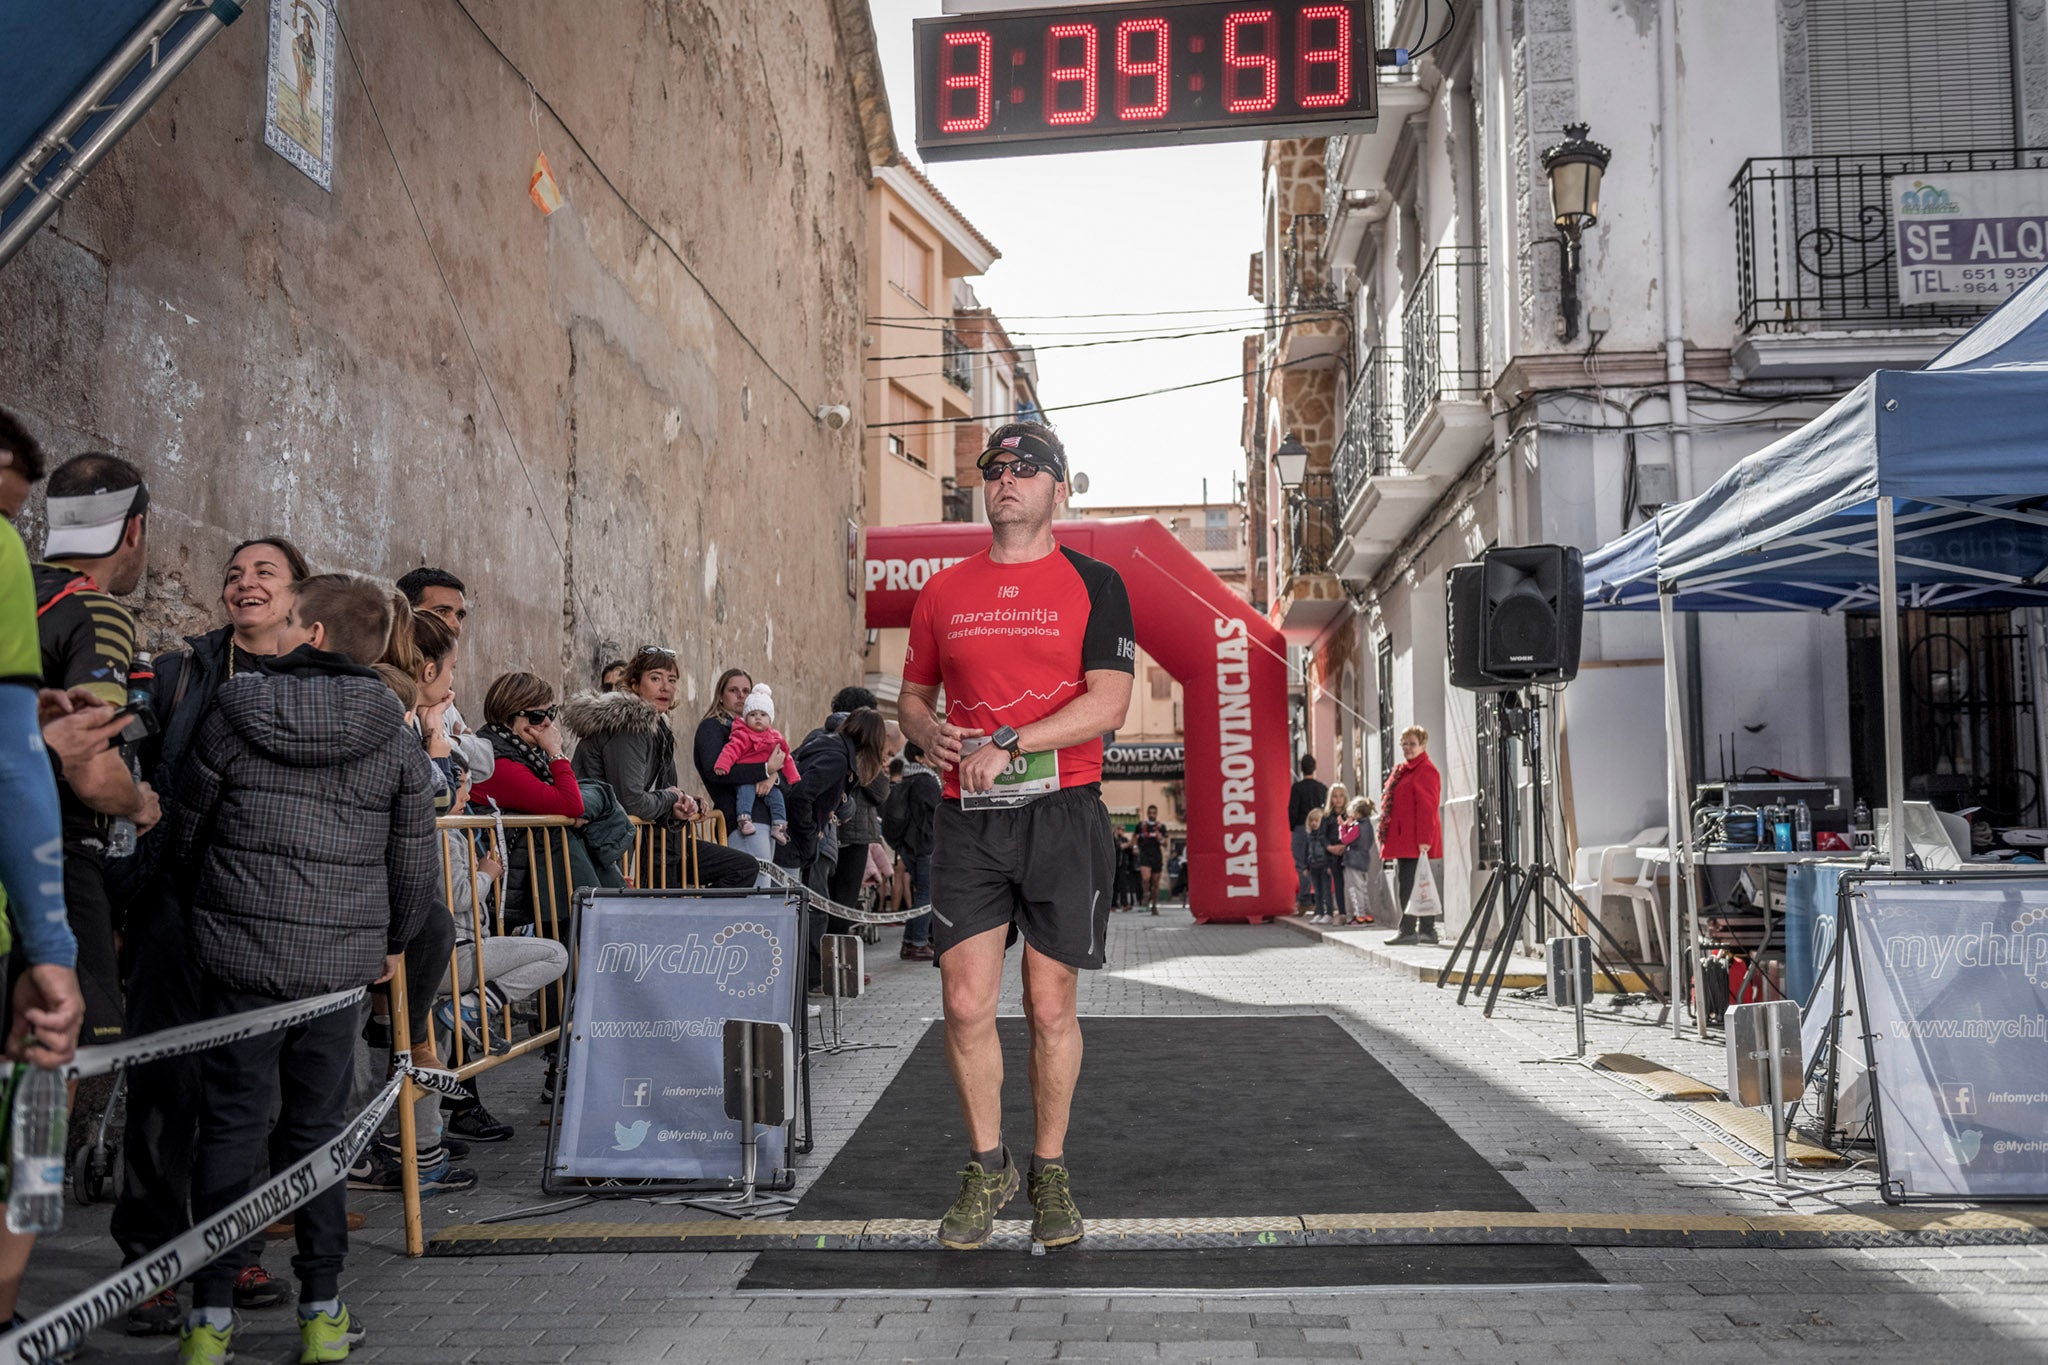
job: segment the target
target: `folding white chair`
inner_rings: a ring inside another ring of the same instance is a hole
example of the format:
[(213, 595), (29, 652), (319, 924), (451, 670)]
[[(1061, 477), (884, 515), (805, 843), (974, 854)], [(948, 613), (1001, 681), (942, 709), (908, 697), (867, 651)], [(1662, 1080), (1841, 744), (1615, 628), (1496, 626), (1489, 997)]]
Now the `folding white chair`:
[(1666, 837), (1667, 827), (1655, 827), (1643, 831), (1625, 844), (1580, 848), (1576, 853), (1573, 865), (1573, 889), (1595, 915), (1602, 914), (1604, 898), (1611, 896), (1628, 900), (1634, 912), (1638, 941), (1647, 960), (1669, 960), (1663, 940), (1663, 924), (1654, 866), (1636, 857), (1635, 848), (1661, 844)]

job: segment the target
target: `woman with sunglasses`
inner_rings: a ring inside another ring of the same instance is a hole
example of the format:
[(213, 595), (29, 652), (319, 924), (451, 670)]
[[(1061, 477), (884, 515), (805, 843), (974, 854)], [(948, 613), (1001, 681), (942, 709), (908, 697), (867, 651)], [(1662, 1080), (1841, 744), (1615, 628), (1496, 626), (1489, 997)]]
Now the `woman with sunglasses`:
[[(565, 711), (564, 722), (578, 738), (573, 770), (580, 779), (607, 783), (629, 814), (674, 832), (703, 812), (705, 805), (681, 790), (675, 758), (675, 737), (668, 718), (675, 702), (679, 672), (676, 655), (666, 648), (649, 645), (630, 656), (621, 692), (578, 695)], [(700, 839), (694, 849), (704, 885), (728, 887), (752, 885), (759, 871), (756, 858)], [(667, 839), (666, 883), (647, 875), (653, 869), (643, 869), (642, 885), (682, 886), (682, 839)]]
[(494, 802), (507, 813), (582, 818), (586, 811), (576, 775), (565, 753), (554, 687), (532, 673), (512, 672), (498, 676), (486, 692), (484, 737), (491, 742), (497, 761), (489, 780), (475, 785), (472, 795), (477, 802)]

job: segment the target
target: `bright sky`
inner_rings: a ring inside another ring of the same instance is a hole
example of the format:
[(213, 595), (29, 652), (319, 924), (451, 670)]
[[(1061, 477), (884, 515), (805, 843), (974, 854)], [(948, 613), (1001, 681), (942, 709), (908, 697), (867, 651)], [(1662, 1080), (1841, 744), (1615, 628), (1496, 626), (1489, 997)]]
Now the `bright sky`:
[[(1228, 502), (1244, 466), (1239, 441), (1243, 388), (1235, 379), (1184, 392), (1062, 413), (1060, 406), (1241, 373), (1241, 336), (1257, 315), (1246, 291), (1249, 255), (1260, 245), (1259, 142), (942, 162), (923, 168), (936, 186), (1003, 254), (987, 275), (972, 281), (978, 297), (1003, 319), (1014, 340), (1039, 346), (1040, 394), (1091, 490), (1077, 503), (1098, 506), (1201, 501), (1205, 477), (1210, 501)], [(898, 142), (907, 156), (916, 151), (911, 20), (941, 13), (940, 0), (871, 0)], [(1101, 338), (1071, 335), (1078, 330), (1216, 331), (1204, 337), (1067, 349), (1056, 346)], [(1069, 319), (1043, 315), (1218, 309), (1210, 316)]]

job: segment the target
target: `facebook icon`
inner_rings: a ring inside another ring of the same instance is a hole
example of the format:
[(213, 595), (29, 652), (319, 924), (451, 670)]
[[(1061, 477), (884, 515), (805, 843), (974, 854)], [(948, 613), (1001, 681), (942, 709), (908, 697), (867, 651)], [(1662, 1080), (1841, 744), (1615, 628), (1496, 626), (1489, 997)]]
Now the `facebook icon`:
[(651, 1095), (652, 1083), (650, 1078), (633, 1078), (629, 1077), (624, 1080), (624, 1091), (621, 1106), (628, 1108), (641, 1108), (648, 1107)]

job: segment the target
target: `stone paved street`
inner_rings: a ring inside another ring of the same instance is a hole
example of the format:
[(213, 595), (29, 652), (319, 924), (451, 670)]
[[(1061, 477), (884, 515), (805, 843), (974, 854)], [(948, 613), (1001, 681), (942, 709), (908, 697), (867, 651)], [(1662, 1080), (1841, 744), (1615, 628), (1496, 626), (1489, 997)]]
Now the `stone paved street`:
[[(1818, 1359), (2015, 1361), (2048, 1359), (2048, 1247), (1801, 1252), (1584, 1249), (1607, 1286), (1366, 1289), (1230, 1296), (1094, 1293), (960, 1296), (737, 1294), (746, 1255), (702, 1253), (406, 1260), (395, 1197), (354, 1195), (371, 1223), (356, 1239), (348, 1297), (373, 1334), (356, 1358), (381, 1362), (971, 1360), (1462, 1360)], [(1493, 1022), (1407, 975), (1287, 926), (1197, 926), (1180, 910), (1113, 918), (1109, 970), (1083, 977), (1083, 1015), (1215, 1015), (1325, 1011), (1429, 1104), (1539, 1208), (1592, 1212), (1771, 1212), (1769, 1202), (1712, 1188), (1728, 1163), (1698, 1146), (1706, 1134), (1678, 1112), (1574, 1067), (1529, 1065), (1529, 1059), (1570, 1049), (1571, 1021), (1538, 1004), (1505, 999)], [(520, 1129), (514, 1143), (473, 1154), (485, 1182), (473, 1194), (427, 1200), (429, 1229), (538, 1203), (539, 1062), (524, 1059), (490, 1076), (485, 1097)], [(911, 1044), (937, 1006), (937, 972), (896, 958), (893, 934), (872, 952), (873, 989), (848, 1010), (848, 1033), (869, 1041)], [(904, 1055), (900, 1047), (818, 1060), (818, 1148), (802, 1169), (814, 1177), (850, 1133)], [(81, 1212), (33, 1270), (26, 1301), (31, 1310), (108, 1269), (103, 1210)], [(1592, 1046), (1649, 1055), (1709, 1080), (1721, 1073), (1720, 1050), (1674, 1040), (1646, 1008), (1591, 1023)], [(284, 1360), (295, 1345), (286, 1310), (250, 1316), (236, 1342), (244, 1360)], [(685, 1213), (635, 1201), (576, 1216), (667, 1221)], [(92, 1352), (171, 1354), (170, 1342), (133, 1343), (109, 1330), (93, 1340)], [(273, 1246), (265, 1264), (284, 1274), (285, 1249)], [(1215, 1191), (1215, 1213), (1233, 1213), (1229, 1190)]]

